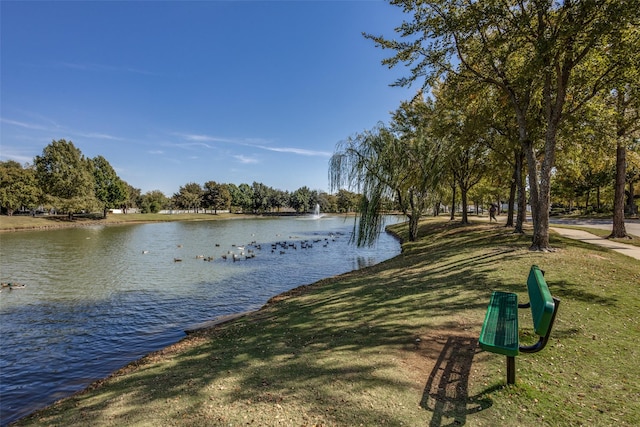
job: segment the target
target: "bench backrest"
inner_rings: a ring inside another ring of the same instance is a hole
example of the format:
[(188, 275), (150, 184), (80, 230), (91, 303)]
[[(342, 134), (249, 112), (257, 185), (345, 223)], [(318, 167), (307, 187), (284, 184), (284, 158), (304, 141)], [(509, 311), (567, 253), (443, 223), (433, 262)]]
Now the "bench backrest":
[(530, 270), (529, 276), (527, 282), (528, 291), (535, 332), (540, 336), (546, 336), (553, 317), (555, 304), (544, 278), (542, 270), (537, 266), (533, 265)]

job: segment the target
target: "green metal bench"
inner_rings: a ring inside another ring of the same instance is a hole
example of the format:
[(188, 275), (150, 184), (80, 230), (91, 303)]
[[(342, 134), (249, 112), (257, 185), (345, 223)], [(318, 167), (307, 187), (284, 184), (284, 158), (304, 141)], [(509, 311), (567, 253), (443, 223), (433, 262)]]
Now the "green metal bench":
[[(543, 349), (547, 343), (554, 323), (560, 300), (551, 296), (550, 292), (544, 278), (544, 272), (538, 266), (532, 265), (527, 282), (529, 302), (525, 304), (518, 304), (517, 294), (497, 291), (492, 293), (480, 335), (479, 342), (481, 349), (490, 352), (505, 355), (507, 359), (507, 384), (515, 384), (515, 358), (520, 352), (527, 353), (534, 353)], [(520, 346), (518, 327), (518, 308), (530, 308), (531, 309), (534, 331), (539, 337), (538, 343), (528, 346)]]

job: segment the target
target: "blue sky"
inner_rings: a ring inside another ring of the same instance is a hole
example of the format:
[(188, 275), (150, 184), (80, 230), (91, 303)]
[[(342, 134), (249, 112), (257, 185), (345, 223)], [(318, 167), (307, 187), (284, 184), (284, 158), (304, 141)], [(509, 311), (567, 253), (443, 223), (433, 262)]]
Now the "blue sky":
[(387, 54), (362, 36), (362, 32), (392, 36), (403, 17), (400, 9), (380, 1), (274, 1), (114, 2), (72, 1), (22, 2), (0, 1), (1, 34), (0, 95), (0, 159), (31, 163), (53, 139), (71, 140), (87, 157), (105, 156), (123, 180), (145, 192), (158, 189), (170, 196), (186, 183), (210, 181), (239, 184), (257, 181), (278, 189), (293, 191), (303, 186), (328, 192), (328, 161), (338, 142), (388, 120), (401, 101), (412, 97), (417, 89), (388, 86), (408, 70), (387, 68), (379, 63)]

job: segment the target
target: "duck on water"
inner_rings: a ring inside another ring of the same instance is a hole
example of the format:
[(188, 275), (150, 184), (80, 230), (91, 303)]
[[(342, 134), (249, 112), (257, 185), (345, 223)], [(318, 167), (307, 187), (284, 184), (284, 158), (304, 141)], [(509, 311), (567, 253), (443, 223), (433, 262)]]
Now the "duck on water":
[(26, 285), (18, 283), (7, 282), (9, 283), (2, 282), (1, 285), (2, 288), (7, 288), (10, 290), (17, 289), (21, 289), (26, 287)]

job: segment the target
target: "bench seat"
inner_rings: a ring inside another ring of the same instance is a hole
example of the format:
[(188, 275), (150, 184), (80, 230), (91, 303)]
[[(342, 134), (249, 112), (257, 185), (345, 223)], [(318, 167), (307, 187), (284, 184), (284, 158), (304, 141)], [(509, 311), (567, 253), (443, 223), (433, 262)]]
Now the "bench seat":
[[(517, 294), (508, 292), (494, 291), (491, 296), (479, 338), (479, 344), (482, 349), (490, 352), (505, 355), (507, 363), (507, 384), (515, 384), (515, 357), (521, 353), (534, 353), (542, 350), (547, 344), (557, 312), (560, 300), (551, 296), (542, 271), (534, 264), (530, 270), (527, 283), (529, 302), (519, 305)], [(531, 308), (534, 332), (538, 337), (538, 341), (532, 345), (520, 345), (518, 327), (518, 308)]]
[(513, 357), (519, 355), (518, 318), (518, 305), (517, 294), (497, 291), (494, 291), (491, 296), (479, 340), (480, 347), (487, 351)]

